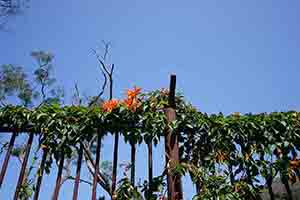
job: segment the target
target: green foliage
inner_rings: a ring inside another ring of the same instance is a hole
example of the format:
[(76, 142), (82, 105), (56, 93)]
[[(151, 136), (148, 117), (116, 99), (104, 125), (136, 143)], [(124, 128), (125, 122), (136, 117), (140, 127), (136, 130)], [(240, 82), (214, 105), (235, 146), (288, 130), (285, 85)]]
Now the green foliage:
[(30, 199), (31, 195), (32, 196), (34, 191), (31, 186), (31, 183), (25, 182), (24, 182), (21, 187), (20, 189), (19, 200), (26, 200)]
[(33, 90), (31, 86), (27, 76), (23, 71), (22, 67), (18, 67), (13, 65), (2, 65), (0, 71), (0, 100), (3, 106), (4, 105), (5, 105), (4, 101), (5, 102), (9, 96), (11, 96), (15, 95), (21, 100), (21, 104), (25, 106), (27, 106), (32, 103)]
[[(8, 104), (7, 101), (13, 99), (10, 97), (17, 97), (14, 99), (14, 104), (17, 104), (16, 99), (20, 100), (20, 105), (27, 107), (32, 106), (35, 101), (39, 98), (41, 99), (41, 103), (49, 104), (61, 102), (63, 97), (63, 89), (55, 85), (56, 80), (53, 76), (53, 67), (52, 65), (53, 55), (49, 53), (41, 51), (35, 51), (37, 52), (32, 52), (31, 56), (36, 60), (38, 64), (38, 68), (34, 72), (32, 77), (24, 71), (22, 67), (9, 64), (1, 66), (0, 71), (0, 103), (4, 106)], [(36, 85), (33, 84), (35, 81)]]
[(101, 169), (102, 173), (108, 182), (111, 182), (112, 176), (112, 170), (113, 170), (112, 166), (112, 162), (110, 161), (102, 161), (101, 164)]
[(144, 194), (145, 199), (150, 200), (155, 200), (159, 198), (164, 196), (164, 192), (166, 189), (166, 181), (164, 180), (165, 176), (161, 175), (162, 176), (154, 177), (151, 184), (151, 186), (148, 181), (144, 181), (143, 185), (139, 187), (141, 188), (141, 190)]
[(49, 104), (54, 103), (59, 103), (64, 94), (62, 89), (58, 87), (51, 87), (55, 84), (56, 80), (53, 76), (53, 70), (52, 61), (54, 57), (51, 53), (46, 52), (42, 51), (35, 51), (31, 53), (31, 55), (36, 60), (38, 64), (38, 68), (34, 71), (34, 79), (36, 83), (40, 85), (40, 94), (39, 94), (42, 98), (43, 103)]
[[(298, 170), (300, 163), (297, 153), (300, 149), (300, 113), (292, 111), (288, 112), (276, 112), (268, 114), (264, 113), (255, 115), (251, 114), (241, 115), (237, 113), (227, 116), (221, 115), (209, 115), (199, 112), (189, 104), (185, 103), (182, 96), (178, 95), (176, 99), (177, 105), (176, 109), (177, 119), (174, 123), (168, 124), (165, 117), (164, 110), (167, 105), (168, 92), (164, 90), (157, 90), (140, 96), (140, 106), (134, 111), (127, 108), (124, 104), (120, 104), (110, 112), (104, 111), (101, 106), (86, 107), (82, 106), (61, 106), (57, 104), (44, 104), (34, 109), (29, 109), (22, 106), (8, 106), (0, 108), (0, 127), (13, 128), (30, 131), (42, 135), (41, 146), (49, 149), (49, 156), (46, 163), (46, 173), (50, 170), (53, 159), (58, 159), (63, 152), (69, 159), (72, 155), (73, 148), (81, 141), (90, 142), (99, 129), (102, 137), (107, 134), (121, 133), (127, 141), (133, 144), (147, 143), (151, 141), (157, 144), (168, 126), (179, 137), (181, 162), (172, 169), (176, 173), (182, 175), (188, 172), (195, 184), (199, 186), (199, 192), (195, 198), (210, 199), (217, 197), (221, 199), (255, 199), (260, 191), (262, 178), (281, 176), (284, 181), (288, 180), (295, 181), (295, 176), (300, 175)], [(131, 195), (138, 199), (137, 188), (130, 186), (127, 179), (123, 179), (119, 184), (119, 192), (123, 199)], [(151, 194), (163, 186), (159, 178), (154, 188), (144, 187), (141, 192)]]
[(128, 178), (124, 178), (119, 181), (119, 183), (118, 188), (116, 192), (117, 194), (117, 199), (120, 200), (143, 200), (143, 198), (141, 194), (140, 193), (137, 188), (132, 186)]

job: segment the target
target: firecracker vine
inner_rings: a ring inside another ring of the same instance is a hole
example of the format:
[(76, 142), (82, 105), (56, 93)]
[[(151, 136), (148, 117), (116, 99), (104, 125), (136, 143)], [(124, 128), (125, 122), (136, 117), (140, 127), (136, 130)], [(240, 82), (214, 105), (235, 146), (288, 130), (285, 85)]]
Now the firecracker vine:
[[(295, 111), (254, 114), (246, 114), (234, 113), (228, 116), (222, 114), (210, 115), (200, 112), (190, 104), (185, 102), (183, 97), (179, 93), (176, 97), (176, 108), (177, 120), (171, 124), (167, 124), (163, 110), (167, 104), (168, 91), (164, 89), (142, 94), (140, 88), (136, 87), (128, 91), (124, 100), (111, 99), (105, 102), (100, 106), (87, 107), (83, 106), (61, 106), (57, 104), (46, 104), (39, 107), (30, 109), (25, 107), (8, 105), (0, 109), (0, 127), (4, 130), (19, 132), (32, 132), (41, 136), (40, 147), (47, 149), (50, 155), (47, 159), (46, 173), (50, 171), (52, 162), (59, 159), (61, 152), (70, 158), (75, 147), (80, 141), (90, 141), (95, 135), (97, 129), (101, 128), (102, 136), (109, 134), (120, 133), (130, 144), (146, 144), (152, 140), (155, 145), (159, 143), (167, 126), (173, 129), (173, 133), (179, 135), (181, 163), (176, 169), (168, 169), (182, 174), (189, 173), (193, 181), (198, 186), (198, 193), (194, 199), (210, 199), (220, 195), (227, 199), (255, 199), (264, 186), (262, 182), (266, 180), (269, 193), (273, 192), (269, 183), (279, 176), (287, 188), (299, 179), (299, 173), (300, 161), (299, 157), (300, 145), (300, 113)], [(124, 186), (117, 188), (117, 194), (139, 196), (134, 186), (129, 187), (130, 181), (122, 178)], [(123, 191), (123, 189), (130, 189), (130, 191)]]

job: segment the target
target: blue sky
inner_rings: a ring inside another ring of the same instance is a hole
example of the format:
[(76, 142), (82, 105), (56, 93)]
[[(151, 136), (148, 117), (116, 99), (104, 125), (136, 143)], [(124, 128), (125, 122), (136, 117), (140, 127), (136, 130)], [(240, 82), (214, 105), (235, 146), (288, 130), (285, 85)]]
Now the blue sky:
[[(115, 97), (121, 97), (125, 89), (136, 85), (142, 87), (145, 91), (168, 86), (170, 73), (176, 73), (178, 81), (178, 89), (183, 92), (187, 100), (191, 102), (202, 111), (210, 113), (222, 112), (226, 114), (238, 111), (242, 113), (253, 112), (264, 112), (294, 110), (300, 110), (299, 76), (300, 70), (298, 66), (300, 62), (300, 31), (299, 27), (300, 11), (300, 2), (291, 0), (283, 1), (264, 0), (242, 1), (231, 0), (227, 1), (218, 1), (214, 0), (206, 1), (197, 0), (191, 1), (174, 1), (167, 0), (137, 1), (129, 0), (125, 1), (107, 0), (65, 1), (51, 0), (44, 1), (30, 0), (29, 7), (22, 15), (10, 20), (6, 31), (0, 32), (0, 64), (10, 63), (21, 65), (29, 72), (33, 71), (35, 64), (33, 59), (29, 55), (32, 50), (44, 50), (52, 52), (55, 56), (55, 73), (59, 83), (65, 87), (66, 93), (69, 97), (76, 81), (81, 91), (88, 95), (96, 94), (101, 84), (102, 78), (97, 67), (97, 62), (91, 51), (91, 48), (101, 47), (101, 40), (112, 41), (111, 61), (116, 65), (115, 82)], [(112, 153), (110, 147), (112, 143), (111, 139), (106, 139), (105, 159), (111, 158)], [(145, 153), (145, 149), (141, 149), (139, 155), (141, 167), (147, 164), (142, 159)], [(121, 152), (121, 159), (128, 159), (130, 153), (126, 151)], [(71, 192), (62, 192), (61, 200), (69, 197)], [(190, 199), (190, 189), (186, 188), (187, 194), (186, 199)], [(81, 194), (90, 190), (87, 186), (81, 190)], [(50, 198), (52, 188), (45, 192)], [(145, 176), (140, 170), (137, 176)], [(15, 180), (17, 175), (10, 174)], [(126, 148), (124, 144), (120, 147)]]

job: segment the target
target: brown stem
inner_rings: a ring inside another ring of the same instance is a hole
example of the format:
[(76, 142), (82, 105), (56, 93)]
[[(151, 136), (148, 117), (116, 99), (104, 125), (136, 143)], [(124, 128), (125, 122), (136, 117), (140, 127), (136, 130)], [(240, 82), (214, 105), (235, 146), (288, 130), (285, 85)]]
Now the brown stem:
[(271, 174), (269, 174), (268, 176), (267, 174), (266, 180), (268, 188), (268, 190), (270, 197), (271, 200), (275, 200), (274, 192), (273, 191), (272, 186), (273, 178)]
[(15, 131), (11, 137), (7, 151), (6, 155), (5, 156), (5, 157), (1, 171), (0, 178), (0, 188), (1, 188), (6, 172), (10, 157), (12, 149), (13, 149), (13, 147), (17, 133)]
[(73, 200), (77, 200), (78, 198), (79, 184), (81, 179), (80, 178), (81, 167), (83, 154), (83, 148), (81, 144), (80, 145), (78, 153), (78, 159), (77, 163), (76, 176), (74, 185), (73, 196)]
[[(95, 166), (95, 164), (93, 160), (90, 152), (85, 145), (81, 143), (84, 151), (84, 155), (87, 165), (87, 167), (90, 173), (94, 176)], [(102, 171), (98, 171), (97, 178), (98, 176), (98, 184), (100, 184), (103, 189), (111, 196), (111, 190), (110, 186), (108, 182), (105, 178), (105, 176), (100, 172)]]
[(109, 92), (109, 96), (110, 94), (109, 99), (111, 100), (113, 96), (113, 79), (112, 75), (113, 77), (114, 64), (112, 64), (112, 67), (110, 73), (108, 74), (109, 76), (110, 85)]
[(112, 189), (111, 193), (113, 196), (113, 200), (116, 198), (115, 192), (116, 186), (117, 171), (118, 155), (118, 147), (119, 135), (117, 131), (115, 134), (115, 137), (114, 149), (113, 156), (113, 165), (112, 180), (112, 184), (111, 189)]
[(45, 165), (48, 152), (48, 150), (46, 149), (44, 149), (43, 152), (42, 160), (40, 165), (38, 177), (36, 186), (36, 190), (34, 196), (34, 200), (38, 200), (40, 189), (41, 185), (44, 172)]
[(151, 188), (153, 181), (153, 158), (152, 154), (153, 156), (152, 151), (152, 141), (151, 141), (147, 143), (148, 149), (148, 171), (149, 187)]
[(59, 164), (57, 177), (56, 182), (56, 184), (52, 200), (57, 200), (58, 198), (59, 193), (61, 185), (62, 180), (62, 176), (64, 161), (64, 156), (65, 156), (63, 152), (62, 150), (60, 162)]
[(19, 194), (21, 189), (22, 183), (23, 183), (26, 172), (26, 167), (28, 160), (31, 148), (31, 147), (33, 140), (34, 135), (32, 132), (29, 136), (28, 142), (25, 150), (24, 160), (23, 160), (21, 169), (17, 185), (14, 197), (14, 200), (17, 200), (19, 198)]
[(96, 191), (97, 181), (97, 177), (99, 170), (99, 166), (100, 154), (101, 142), (101, 138), (99, 133), (98, 135), (97, 141), (96, 152), (96, 157), (95, 170), (93, 182), (92, 196), (92, 200), (96, 200)]
[(135, 169), (136, 159), (135, 161), (136, 157), (136, 145), (133, 143), (131, 143), (131, 182), (132, 186), (135, 186)]
[(288, 182), (288, 178), (285, 176), (280, 178), (282, 179), (281, 180), (284, 185), (287, 192), (288, 197), (286, 198), (289, 200), (293, 200), (292, 193)]

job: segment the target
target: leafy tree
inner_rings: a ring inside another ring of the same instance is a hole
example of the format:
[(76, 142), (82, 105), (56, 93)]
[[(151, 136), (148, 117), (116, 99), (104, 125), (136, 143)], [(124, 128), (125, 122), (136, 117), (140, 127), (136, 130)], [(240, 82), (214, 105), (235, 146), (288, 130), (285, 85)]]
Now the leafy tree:
[(29, 106), (32, 102), (34, 95), (33, 89), (31, 85), (27, 75), (24, 72), (22, 67), (16, 66), (9, 64), (5, 65), (1, 65), (0, 77), (0, 99), (2, 106), (7, 105), (6, 101), (8, 97), (16, 95), (24, 106)]
[(27, 3), (30, 0), (0, 0), (0, 30), (6, 24), (9, 18), (10, 17), (18, 14), (22, 12), (22, 10), (26, 7)]

